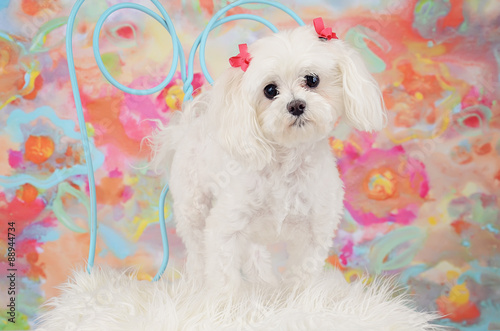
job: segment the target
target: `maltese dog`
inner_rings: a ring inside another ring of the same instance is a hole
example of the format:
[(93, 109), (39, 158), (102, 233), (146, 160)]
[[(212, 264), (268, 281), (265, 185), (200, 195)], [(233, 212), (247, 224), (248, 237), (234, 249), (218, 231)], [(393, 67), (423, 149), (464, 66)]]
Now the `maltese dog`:
[(288, 258), (284, 279), (308, 279), (321, 272), (343, 211), (344, 189), (328, 139), (336, 123), (342, 119), (355, 128), (364, 131), (382, 130), (387, 120), (381, 92), (356, 51), (327, 28), (319, 17), (313, 25), (277, 33), (259, 40), (249, 46), (240, 45), (240, 54), (230, 59), (230, 66), (214, 84), (212, 88), (184, 104), (182, 111), (174, 113), (168, 126), (160, 125), (150, 140), (153, 152), (152, 165), (157, 169), (167, 170), (173, 202), (173, 210), (178, 233), (187, 249), (186, 274), (215, 288), (240, 286), (241, 281), (274, 283), (280, 278), (273, 270), (268, 245), (280, 242), (286, 243)]

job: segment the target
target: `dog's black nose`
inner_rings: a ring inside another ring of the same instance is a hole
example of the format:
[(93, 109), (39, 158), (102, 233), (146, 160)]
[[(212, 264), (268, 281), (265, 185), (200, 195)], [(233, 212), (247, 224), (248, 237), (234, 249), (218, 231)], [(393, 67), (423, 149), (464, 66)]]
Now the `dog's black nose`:
[(296, 99), (298, 100), (294, 100), (289, 103), (288, 102), (287, 108), (290, 113), (295, 116), (300, 116), (305, 110), (306, 106), (306, 102), (304, 100)]

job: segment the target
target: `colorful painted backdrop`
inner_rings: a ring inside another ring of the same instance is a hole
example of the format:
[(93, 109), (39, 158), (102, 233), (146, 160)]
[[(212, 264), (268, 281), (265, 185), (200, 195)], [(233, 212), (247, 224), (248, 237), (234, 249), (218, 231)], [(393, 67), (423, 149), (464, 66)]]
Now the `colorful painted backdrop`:
[[(358, 48), (382, 88), (389, 113), (389, 125), (382, 133), (371, 135), (340, 127), (331, 139), (332, 152), (336, 154), (347, 191), (345, 217), (326, 265), (342, 269), (348, 280), (364, 273), (401, 274), (401, 282), (414, 296), (420, 309), (440, 311), (448, 317), (436, 322), (460, 330), (500, 330), (500, 231), (499, 210), (500, 176), (500, 107), (499, 103), (500, 25), (500, 3), (494, 0), (355, 0), (299, 0), (285, 2), (307, 22), (320, 15), (343, 38)], [(89, 244), (87, 218), (89, 206), (84, 158), (70, 85), (64, 45), (65, 25), (73, 0), (1, 0), (0, 5), (0, 289), (2, 299), (0, 329), (30, 329), (40, 304), (59, 292), (54, 288), (66, 279), (73, 267), (83, 267)], [(141, 141), (155, 126), (146, 119), (166, 119), (173, 110), (179, 109), (183, 95), (179, 75), (162, 93), (145, 97), (126, 95), (108, 84), (97, 69), (92, 52), (92, 32), (99, 15), (117, 0), (87, 0), (79, 15), (73, 37), (77, 70), (96, 169), (99, 228), (96, 263), (115, 267), (136, 266), (142, 279), (150, 279), (159, 266), (161, 255), (157, 201), (162, 184), (158, 176), (145, 168), (149, 150)], [(113, 76), (128, 86), (150, 87), (163, 79), (171, 63), (171, 38), (157, 22), (134, 10), (123, 10), (111, 15), (101, 34), (102, 59)], [(237, 53), (237, 43), (252, 41), (271, 32), (254, 22), (228, 24), (211, 33), (207, 55), (209, 69), (215, 77), (228, 65), (228, 58)], [(195, 0), (163, 1), (186, 51), (210, 18), (227, 1)], [(7, 295), (7, 222), (15, 222), (17, 261), (17, 325), (6, 322), (5, 307)], [(281, 12), (255, 5), (231, 12), (258, 12), (283, 29), (296, 24)], [(181, 268), (185, 251), (171, 222), (168, 231), (171, 244), (171, 267)], [(285, 256), (281, 247), (274, 247), (276, 268), (281, 268)], [(197, 75), (196, 88), (205, 85), (201, 75)]]

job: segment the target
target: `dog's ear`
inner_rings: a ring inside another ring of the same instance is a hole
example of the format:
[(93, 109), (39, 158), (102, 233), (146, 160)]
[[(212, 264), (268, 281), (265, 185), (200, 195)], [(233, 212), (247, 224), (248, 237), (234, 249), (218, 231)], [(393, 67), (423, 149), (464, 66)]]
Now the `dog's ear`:
[(335, 40), (334, 43), (339, 46), (341, 52), (338, 61), (342, 77), (343, 95), (345, 110), (344, 116), (348, 123), (359, 130), (368, 131), (378, 131), (385, 127), (387, 120), (386, 110), (382, 95), (377, 82), (369, 72), (357, 51), (350, 46), (346, 42), (339, 40)]
[(216, 81), (213, 88), (210, 104), (211, 121), (216, 127), (216, 139), (223, 149), (227, 151), (231, 156), (240, 161), (257, 169), (261, 169), (270, 162), (273, 156), (272, 148), (263, 134), (257, 119), (257, 114), (251, 99), (251, 91), (246, 90), (242, 87), (242, 83), (244, 72), (238, 68), (228, 68)]

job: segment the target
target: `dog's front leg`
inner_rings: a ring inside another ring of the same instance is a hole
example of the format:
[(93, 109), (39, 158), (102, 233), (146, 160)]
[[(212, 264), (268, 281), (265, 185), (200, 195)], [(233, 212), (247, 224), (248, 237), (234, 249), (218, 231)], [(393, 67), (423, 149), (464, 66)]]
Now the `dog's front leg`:
[(244, 254), (244, 258), (245, 260), (242, 267), (242, 272), (245, 279), (252, 283), (264, 283), (274, 285), (278, 285), (278, 279), (273, 272), (272, 265), (271, 254), (267, 248), (263, 245), (254, 243), (250, 243)]
[(302, 281), (308, 280), (321, 273), (324, 267), (325, 261), (328, 256), (328, 251), (332, 244), (336, 222), (332, 222), (330, 218), (321, 218), (302, 222), (300, 229), (296, 229), (295, 234), (287, 239), (288, 262), (284, 278), (289, 280)]
[(248, 224), (248, 219), (240, 213), (234, 211), (221, 211), (214, 207), (213, 211), (207, 219), (205, 233), (205, 259), (206, 267), (205, 271), (206, 285), (210, 288), (225, 292), (230, 292), (238, 289), (242, 280), (242, 274), (241, 272), (243, 251), (248, 247), (248, 240), (245, 234), (245, 229)]

